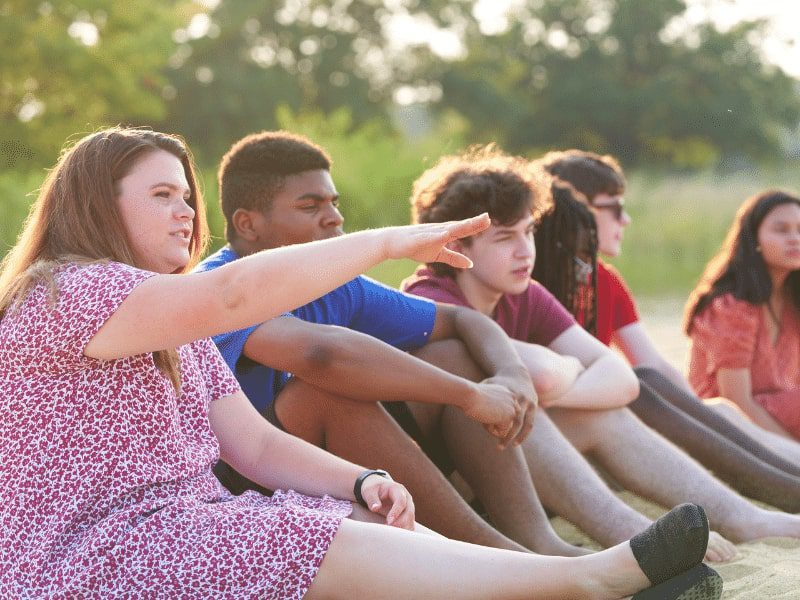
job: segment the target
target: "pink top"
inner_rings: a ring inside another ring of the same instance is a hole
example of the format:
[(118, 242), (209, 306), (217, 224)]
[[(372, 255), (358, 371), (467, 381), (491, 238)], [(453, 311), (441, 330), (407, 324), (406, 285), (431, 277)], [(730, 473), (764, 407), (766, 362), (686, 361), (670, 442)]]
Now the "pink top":
[[(575, 320), (550, 292), (537, 282), (532, 281), (527, 290), (520, 295), (503, 295), (499, 301), (492, 316), (509, 337), (522, 341), (547, 346), (562, 333), (575, 324)], [(472, 308), (453, 278), (438, 276), (426, 267), (420, 266), (412, 276), (403, 281), (401, 286), (404, 291), (439, 302), (454, 304)]]
[(716, 377), (719, 369), (749, 369), (751, 377), (753, 397), (790, 431), (796, 428), (800, 433), (800, 322), (794, 308), (788, 302), (781, 316), (781, 330), (777, 340), (773, 345), (766, 323), (767, 318), (763, 305), (756, 305), (734, 298), (732, 294), (725, 294), (714, 299), (692, 322), (689, 373), (689, 381), (699, 396), (706, 398), (720, 395)]
[[(86, 265), (69, 264), (57, 270), (58, 300), (52, 309), (43, 284), (33, 288), (17, 311), (6, 314), (0, 323), (0, 598), (194, 597), (198, 596), (300, 598), (306, 590), (342, 517), (315, 516), (307, 538), (296, 535), (297, 519), (266, 514), (264, 509), (287, 501), (280, 492), (275, 500), (252, 493), (235, 498), (222, 488), (210, 470), (219, 457), (219, 447), (208, 420), (209, 402), (238, 391), (238, 384), (211, 341), (204, 339), (179, 348), (182, 385), (178, 395), (167, 377), (156, 368), (151, 353), (103, 362), (83, 355), (86, 344), (138, 284), (154, 274), (115, 262)], [(287, 503), (299, 506), (306, 500), (290, 497)], [(316, 539), (323, 539), (322, 550), (315, 546)]]

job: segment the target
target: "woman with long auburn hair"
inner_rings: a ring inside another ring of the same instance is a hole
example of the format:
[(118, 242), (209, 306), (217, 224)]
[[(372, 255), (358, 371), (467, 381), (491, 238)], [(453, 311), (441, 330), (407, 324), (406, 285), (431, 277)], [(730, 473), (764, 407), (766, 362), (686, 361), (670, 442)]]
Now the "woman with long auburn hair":
[[(701, 508), (684, 504), (627, 543), (596, 554), (570, 559), (490, 549), (403, 530), (416, 528), (413, 502), (404, 487), (379, 470), (365, 470), (276, 429), (255, 412), (208, 336), (258, 323), (318, 297), (384, 259), (404, 257), (465, 268), (470, 261), (444, 246), (489, 226), (487, 215), (455, 222), (374, 230), (258, 253), (206, 273), (182, 274), (202, 250), (207, 228), (189, 154), (179, 138), (142, 129), (110, 128), (85, 137), (66, 150), (48, 176), (16, 247), (4, 260), (0, 284), (0, 597), (97, 598), (139, 597), (292, 598), (621, 598), (654, 584), (635, 598), (675, 598), (688, 590), (698, 599), (718, 599), (722, 580), (700, 563), (707, 547), (708, 523)], [(247, 477), (276, 492), (270, 497), (249, 491), (236, 498), (223, 489), (210, 470), (220, 456)], [(498, 412), (498, 427), (508, 429), (517, 411), (511, 404)]]
[(692, 339), (689, 380), (701, 397), (722, 396), (732, 401), (754, 422), (767, 430), (800, 440), (800, 196), (782, 190), (766, 190), (747, 199), (739, 209), (718, 254), (710, 261), (687, 303), (684, 318), (684, 330)]

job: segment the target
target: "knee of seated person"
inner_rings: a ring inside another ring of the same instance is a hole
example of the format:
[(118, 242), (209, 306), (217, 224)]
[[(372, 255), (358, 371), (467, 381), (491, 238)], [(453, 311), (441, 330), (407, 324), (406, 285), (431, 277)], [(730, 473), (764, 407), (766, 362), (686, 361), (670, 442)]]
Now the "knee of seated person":
[(464, 343), (456, 338), (432, 342), (413, 352), (414, 356), (460, 376), (470, 379), (479, 380), (484, 378), (482, 371), (476, 364)]

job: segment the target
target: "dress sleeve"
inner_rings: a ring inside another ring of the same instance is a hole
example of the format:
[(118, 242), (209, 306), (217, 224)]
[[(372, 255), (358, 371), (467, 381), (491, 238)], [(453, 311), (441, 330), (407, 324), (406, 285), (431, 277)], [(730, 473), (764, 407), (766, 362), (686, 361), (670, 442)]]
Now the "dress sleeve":
[(691, 335), (693, 341), (707, 356), (707, 374), (713, 374), (722, 368), (734, 369), (749, 368), (753, 362), (760, 323), (759, 308), (745, 301), (735, 299), (730, 293), (715, 298), (703, 312), (694, 318)]
[(197, 341), (193, 344), (211, 401), (236, 393), (241, 389), (239, 383), (215, 344), (209, 337)]
[(85, 347), (136, 286), (156, 274), (116, 262), (104, 262), (85, 265), (68, 264), (58, 270), (55, 276), (57, 292), (54, 304), (44, 284), (37, 285), (29, 294), (20, 309), (27, 313), (29, 326), (24, 334), (25, 353), (32, 364), (41, 363), (42, 368), (51, 372), (84, 368), (95, 360), (84, 355)]

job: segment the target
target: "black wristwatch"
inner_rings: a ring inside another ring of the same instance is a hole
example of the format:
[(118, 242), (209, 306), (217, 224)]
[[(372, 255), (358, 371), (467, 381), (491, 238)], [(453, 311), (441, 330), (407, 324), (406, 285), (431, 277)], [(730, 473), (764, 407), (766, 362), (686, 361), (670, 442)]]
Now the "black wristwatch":
[(362, 493), (362, 486), (365, 479), (372, 475), (377, 475), (391, 480), (391, 477), (387, 471), (380, 469), (370, 469), (362, 472), (356, 479), (353, 490), (354, 496), (358, 503), (366, 508), (369, 508), (364, 500)]

